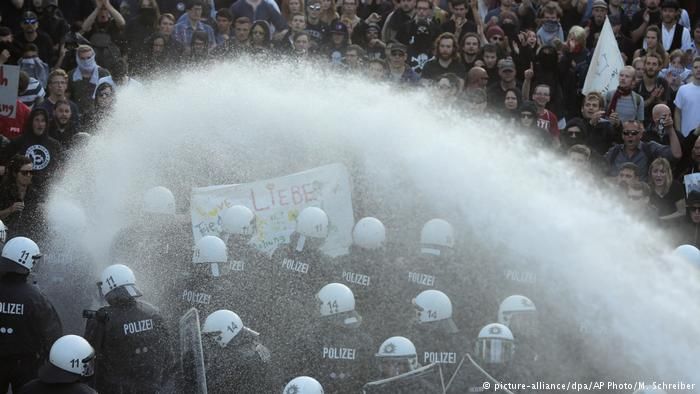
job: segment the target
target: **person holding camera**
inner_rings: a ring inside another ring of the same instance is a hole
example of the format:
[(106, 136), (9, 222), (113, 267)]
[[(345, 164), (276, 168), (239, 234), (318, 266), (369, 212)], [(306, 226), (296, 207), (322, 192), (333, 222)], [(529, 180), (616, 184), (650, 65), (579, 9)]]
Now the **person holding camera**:
[(167, 372), (173, 363), (170, 335), (163, 319), (156, 308), (145, 302), (136, 299), (143, 294), (135, 287), (135, 277), (131, 269), (124, 265), (116, 264), (108, 267), (102, 272), (101, 280), (98, 284), (101, 293), (109, 305), (101, 308), (97, 311), (84, 310), (84, 316), (88, 319), (84, 336), (94, 348), (96, 356), (95, 373), (95, 389), (101, 393), (156, 393), (165, 383)]

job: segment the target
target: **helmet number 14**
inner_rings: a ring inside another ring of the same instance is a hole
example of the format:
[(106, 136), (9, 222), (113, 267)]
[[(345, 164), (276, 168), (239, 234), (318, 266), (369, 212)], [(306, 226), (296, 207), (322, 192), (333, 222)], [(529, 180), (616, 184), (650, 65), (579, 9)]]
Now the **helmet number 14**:
[(333, 301), (329, 301), (327, 302), (329, 309), (331, 313), (338, 313), (339, 307), (338, 309), (338, 304), (336, 300)]

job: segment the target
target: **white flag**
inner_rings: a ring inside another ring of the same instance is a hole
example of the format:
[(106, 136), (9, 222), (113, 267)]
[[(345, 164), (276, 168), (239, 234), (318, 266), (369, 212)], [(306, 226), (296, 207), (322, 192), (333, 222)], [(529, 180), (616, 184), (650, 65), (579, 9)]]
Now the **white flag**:
[(607, 17), (600, 33), (588, 71), (582, 92), (584, 95), (595, 91), (604, 95), (610, 90), (615, 90), (619, 84), (618, 76), (624, 65), (620, 51), (610, 23)]

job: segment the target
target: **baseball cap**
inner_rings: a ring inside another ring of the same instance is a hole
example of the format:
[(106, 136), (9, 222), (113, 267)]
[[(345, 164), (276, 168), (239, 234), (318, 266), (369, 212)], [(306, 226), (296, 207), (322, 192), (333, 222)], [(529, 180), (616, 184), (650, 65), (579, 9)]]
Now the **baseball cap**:
[(497, 64), (499, 71), (502, 70), (510, 69), (511, 70), (515, 70), (515, 66), (513, 61), (509, 58), (505, 58), (500, 60), (499, 60)]
[(605, 0), (594, 0), (592, 7), (593, 8), (601, 8), (608, 9), (608, 5)]

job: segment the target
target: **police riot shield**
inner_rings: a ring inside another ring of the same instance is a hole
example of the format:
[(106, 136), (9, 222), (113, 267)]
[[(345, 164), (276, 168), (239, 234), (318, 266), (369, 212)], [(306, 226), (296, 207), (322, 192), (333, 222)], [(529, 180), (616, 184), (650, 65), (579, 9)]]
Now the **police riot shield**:
[(397, 376), (367, 383), (363, 388), (363, 394), (406, 393), (445, 394), (444, 381), (439, 363), (434, 363)]
[(180, 353), (181, 366), (183, 373), (183, 383), (187, 388), (187, 392), (198, 394), (207, 394), (207, 390), (206, 377), (199, 319), (198, 312), (196, 308), (190, 308), (180, 319), (179, 326), (181, 355)]

